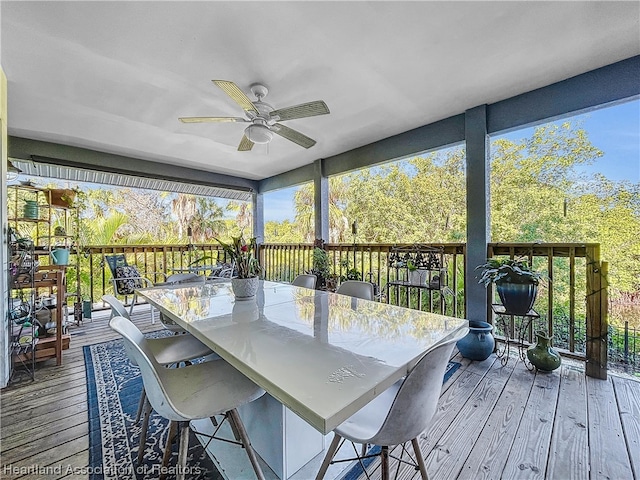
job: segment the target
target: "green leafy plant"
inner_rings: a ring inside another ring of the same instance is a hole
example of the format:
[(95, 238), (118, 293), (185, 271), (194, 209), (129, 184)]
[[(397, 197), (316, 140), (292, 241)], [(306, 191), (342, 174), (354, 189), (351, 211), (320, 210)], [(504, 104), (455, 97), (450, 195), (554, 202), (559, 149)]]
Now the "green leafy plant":
[(235, 263), (238, 274), (236, 278), (250, 278), (259, 276), (263, 270), (256, 256), (257, 248), (256, 237), (251, 238), (247, 241), (241, 235), (237, 237), (232, 237), (232, 243), (226, 243), (218, 239), (215, 240), (222, 246), (224, 251)]
[(478, 282), (487, 286), (492, 283), (498, 284), (503, 283), (526, 284), (532, 284), (536, 285), (544, 278), (542, 274), (531, 269), (527, 261), (522, 259), (488, 259), (486, 263), (476, 267), (476, 270), (482, 271)]

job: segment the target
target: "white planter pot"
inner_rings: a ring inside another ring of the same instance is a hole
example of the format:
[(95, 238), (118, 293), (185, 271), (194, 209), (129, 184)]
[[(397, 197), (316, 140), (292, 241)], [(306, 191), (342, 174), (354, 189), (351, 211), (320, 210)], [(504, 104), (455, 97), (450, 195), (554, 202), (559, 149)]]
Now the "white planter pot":
[(425, 285), (428, 276), (428, 272), (426, 270), (422, 270), (418, 269), (419, 270), (409, 271), (409, 283), (413, 285)]
[(254, 277), (250, 278), (243, 279), (239, 278), (235, 278), (231, 279), (232, 287), (233, 292), (236, 300), (241, 300), (250, 299), (254, 298), (257, 292), (259, 281), (259, 277)]

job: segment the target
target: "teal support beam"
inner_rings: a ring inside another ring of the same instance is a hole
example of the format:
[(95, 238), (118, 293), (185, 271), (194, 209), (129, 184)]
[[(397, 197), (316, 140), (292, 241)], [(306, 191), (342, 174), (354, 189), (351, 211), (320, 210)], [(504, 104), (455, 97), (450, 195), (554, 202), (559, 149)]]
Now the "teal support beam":
[(467, 319), (485, 321), (488, 309), (486, 288), (477, 282), (475, 267), (486, 262), (487, 248), (490, 238), (490, 172), (489, 139), (487, 128), (487, 105), (481, 105), (465, 112), (466, 163), (467, 213), (467, 246), (465, 270), (466, 312)]
[(320, 238), (329, 243), (329, 181), (324, 171), (324, 161), (321, 159), (314, 162), (314, 215), (315, 237), (316, 239)]
[(253, 231), (253, 235), (256, 239), (257, 243), (260, 244), (264, 243), (264, 201), (263, 194), (257, 193), (252, 194), (252, 209)]

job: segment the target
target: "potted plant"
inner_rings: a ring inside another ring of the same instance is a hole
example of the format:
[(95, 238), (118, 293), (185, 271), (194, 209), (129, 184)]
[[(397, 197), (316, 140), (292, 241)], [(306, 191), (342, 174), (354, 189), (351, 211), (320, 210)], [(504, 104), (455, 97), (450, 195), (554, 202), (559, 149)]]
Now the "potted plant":
[(64, 208), (69, 208), (73, 205), (77, 192), (76, 190), (72, 189), (49, 189), (48, 191), (47, 200), (51, 206), (63, 207)]
[(542, 274), (531, 269), (527, 261), (522, 259), (488, 259), (485, 264), (480, 265), (475, 269), (482, 271), (478, 282), (487, 286), (491, 283), (495, 284), (501, 301), (507, 313), (518, 315), (526, 315), (532, 308), (536, 298), (538, 285), (543, 278)]
[(408, 271), (408, 280), (411, 285), (422, 285), (426, 284), (427, 272), (426, 270), (418, 268), (418, 266), (411, 260), (407, 260), (406, 264)]
[(257, 292), (259, 276), (262, 272), (262, 268), (256, 255), (257, 251), (257, 245), (255, 236), (247, 241), (241, 235), (237, 237), (232, 237), (231, 243), (226, 243), (216, 239), (223, 249), (225, 253), (235, 265), (237, 275), (232, 280), (232, 289), (236, 298), (240, 300), (253, 298)]
[(334, 290), (337, 286), (337, 276), (331, 274), (331, 264), (329, 256), (324, 247), (324, 241), (318, 238), (314, 243), (314, 248), (312, 254), (312, 268), (307, 273), (316, 275), (317, 279), (316, 288), (319, 290)]

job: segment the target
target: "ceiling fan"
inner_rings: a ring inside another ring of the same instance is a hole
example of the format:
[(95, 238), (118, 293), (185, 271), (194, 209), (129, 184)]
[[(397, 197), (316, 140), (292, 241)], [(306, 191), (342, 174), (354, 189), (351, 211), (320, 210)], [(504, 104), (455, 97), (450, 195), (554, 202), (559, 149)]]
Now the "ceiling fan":
[(307, 149), (315, 145), (316, 141), (297, 131), (277, 122), (326, 114), (330, 113), (328, 108), (324, 101), (314, 101), (280, 109), (275, 109), (263, 101), (269, 90), (262, 84), (253, 84), (249, 88), (257, 100), (252, 102), (234, 82), (222, 80), (211, 80), (244, 110), (247, 118), (237, 117), (180, 117), (179, 120), (184, 123), (229, 122), (238, 122), (251, 123), (246, 129), (238, 147), (238, 151), (250, 151), (255, 144), (266, 144), (271, 141), (275, 133)]

